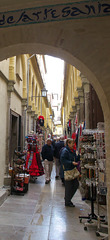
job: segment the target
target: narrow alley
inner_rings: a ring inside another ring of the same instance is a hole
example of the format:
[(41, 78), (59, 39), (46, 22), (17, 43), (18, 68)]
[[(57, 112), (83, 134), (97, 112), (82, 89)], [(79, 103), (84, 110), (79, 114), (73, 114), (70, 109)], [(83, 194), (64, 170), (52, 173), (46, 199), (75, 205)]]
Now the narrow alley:
[(35, 183), (29, 183), (29, 190), (24, 196), (14, 195), (10, 195), (0, 207), (0, 240), (37, 240), (35, 239), (42, 240), (77, 240), (82, 239), (92, 240), (101, 239), (100, 237), (96, 237), (96, 228), (92, 227), (88, 227), (87, 231), (84, 230), (84, 223), (80, 223), (79, 219), (79, 215), (88, 215), (90, 212), (90, 205), (83, 201), (81, 199), (80, 191), (78, 190), (73, 200), (74, 204), (75, 204), (75, 208), (65, 207), (64, 202), (64, 187), (60, 180), (55, 180), (55, 173), (53, 168), (51, 183), (45, 186), (45, 182), (44, 175), (38, 178)]

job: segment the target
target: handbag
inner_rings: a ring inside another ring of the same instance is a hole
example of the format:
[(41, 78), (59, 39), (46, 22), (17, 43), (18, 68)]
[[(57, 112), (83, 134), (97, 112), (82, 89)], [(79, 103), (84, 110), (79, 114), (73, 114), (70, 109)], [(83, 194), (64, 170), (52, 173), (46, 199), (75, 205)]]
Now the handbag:
[(76, 167), (74, 169), (70, 170), (64, 171), (64, 178), (67, 182), (68, 181), (72, 180), (76, 178), (80, 175), (80, 173)]

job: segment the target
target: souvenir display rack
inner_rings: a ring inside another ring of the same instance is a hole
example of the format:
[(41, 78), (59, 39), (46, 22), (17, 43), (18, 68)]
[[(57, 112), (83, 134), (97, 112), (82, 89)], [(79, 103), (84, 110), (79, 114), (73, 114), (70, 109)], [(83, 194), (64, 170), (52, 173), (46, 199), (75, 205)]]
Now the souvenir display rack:
[(101, 124), (101, 130), (99, 127), (99, 129), (95, 134), (96, 143), (97, 153), (97, 179), (98, 183), (97, 188), (97, 194), (98, 212), (98, 216), (97, 229), (96, 234), (97, 236), (101, 236), (104, 238), (102, 239), (107, 239), (108, 235), (108, 226), (106, 217), (105, 215), (105, 220), (103, 223), (100, 219), (100, 210), (99, 206), (102, 205), (106, 205), (107, 188), (106, 183), (106, 161), (105, 144), (105, 136), (104, 129), (102, 127), (103, 125)]
[[(107, 227), (106, 220), (106, 216), (100, 216), (99, 209), (99, 205), (106, 204), (106, 202), (105, 197), (107, 192), (106, 183), (105, 163), (106, 163), (105, 147), (104, 130), (97, 129), (95, 130), (84, 130), (80, 139), (81, 169), (81, 184), (80, 188), (83, 200), (91, 200), (91, 213), (86, 216), (79, 216), (81, 222), (83, 218), (88, 219), (88, 223), (85, 224), (84, 230), (87, 230), (87, 225), (92, 223), (92, 220), (98, 220), (94, 222), (97, 227), (96, 236), (104, 236), (104, 234), (100, 232), (101, 227), (103, 226)], [(94, 213), (94, 203), (97, 199), (97, 204), (98, 212), (96, 216)]]
[[(90, 200), (91, 202), (91, 213), (86, 216), (79, 216), (80, 221), (81, 223), (82, 219), (88, 219), (88, 222), (90, 222), (94, 219), (95, 220), (97, 220), (97, 217), (95, 213), (94, 212), (94, 202), (96, 199), (96, 149), (94, 144), (95, 140), (93, 134), (94, 132), (91, 130), (83, 130), (82, 135), (80, 138), (80, 148), (81, 158), (80, 156), (81, 164), (81, 181), (80, 188), (83, 200)], [(85, 230), (87, 229), (85, 228), (84, 228)]]
[(11, 170), (11, 194), (20, 194), (24, 195), (28, 190), (29, 178), (29, 174), (27, 174), (27, 172), (25, 168), (26, 158), (25, 159), (26, 153), (27, 152), (22, 152), (22, 153), (15, 150), (14, 153), (13, 162)]

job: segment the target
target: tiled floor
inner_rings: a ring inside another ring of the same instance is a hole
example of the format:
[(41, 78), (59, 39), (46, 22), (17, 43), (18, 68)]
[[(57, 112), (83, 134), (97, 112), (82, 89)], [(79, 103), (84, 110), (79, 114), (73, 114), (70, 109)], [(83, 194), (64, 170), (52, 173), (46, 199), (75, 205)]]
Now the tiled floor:
[(0, 240), (81, 240), (92, 240), (101, 239), (98, 237), (96, 237), (96, 228), (89, 227), (87, 231), (84, 230), (84, 224), (79, 222), (79, 215), (84, 215), (90, 213), (90, 207), (88, 204), (81, 200), (79, 189), (73, 199), (74, 205), (75, 203), (75, 208), (64, 207), (64, 188), (60, 180), (55, 180), (55, 174), (53, 169), (52, 180), (49, 185), (45, 185), (45, 181), (44, 176), (38, 178), (35, 183), (30, 183), (28, 193), (23, 196), (11, 195), (7, 198), (0, 208)]

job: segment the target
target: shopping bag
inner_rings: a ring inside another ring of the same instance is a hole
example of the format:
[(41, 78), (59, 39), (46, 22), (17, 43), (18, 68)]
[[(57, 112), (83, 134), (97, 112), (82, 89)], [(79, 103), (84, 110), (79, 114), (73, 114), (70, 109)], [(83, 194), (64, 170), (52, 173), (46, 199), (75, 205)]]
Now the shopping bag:
[(80, 173), (76, 167), (74, 169), (70, 170), (64, 171), (64, 178), (67, 182), (68, 181), (72, 180), (76, 178), (80, 175)]

